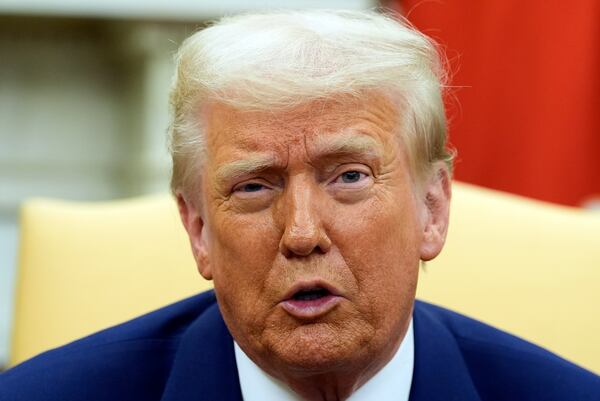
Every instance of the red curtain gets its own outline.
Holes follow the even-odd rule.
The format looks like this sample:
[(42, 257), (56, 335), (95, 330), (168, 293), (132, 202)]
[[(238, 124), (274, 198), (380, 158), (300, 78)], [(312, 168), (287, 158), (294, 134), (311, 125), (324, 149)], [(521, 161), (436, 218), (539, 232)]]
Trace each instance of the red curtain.
[(399, 0), (396, 4), (415, 26), (440, 43), (448, 59), (452, 76), (451, 85), (455, 86), (447, 100), (451, 142), (458, 151), (455, 177), (459, 180), (553, 202), (570, 205), (579, 205), (593, 197), (600, 197), (600, 0), (557, 1), (537, 0), (435, 0)]

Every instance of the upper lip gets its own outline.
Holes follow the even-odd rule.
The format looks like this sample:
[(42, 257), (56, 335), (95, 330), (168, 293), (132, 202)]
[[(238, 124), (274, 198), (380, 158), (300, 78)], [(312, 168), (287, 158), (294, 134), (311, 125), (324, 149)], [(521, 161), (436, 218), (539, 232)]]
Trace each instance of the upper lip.
[(342, 296), (341, 292), (331, 284), (321, 279), (314, 279), (310, 280), (304, 280), (296, 282), (284, 295), (282, 301), (286, 301), (293, 298), (295, 294), (301, 291), (307, 291), (321, 288), (326, 290), (330, 293), (335, 296)]

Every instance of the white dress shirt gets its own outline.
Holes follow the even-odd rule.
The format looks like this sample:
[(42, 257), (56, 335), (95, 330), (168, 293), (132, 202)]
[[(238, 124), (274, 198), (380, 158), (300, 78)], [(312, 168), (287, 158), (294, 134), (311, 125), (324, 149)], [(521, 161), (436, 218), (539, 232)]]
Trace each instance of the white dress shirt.
[[(414, 342), (413, 325), (411, 320), (407, 333), (396, 353), (388, 363), (368, 381), (349, 397), (346, 401), (408, 401), (413, 373), (414, 361)], [(242, 394), (244, 401), (302, 401), (299, 396), (280, 381), (267, 374), (254, 363), (241, 349), (234, 341), (235, 355)]]

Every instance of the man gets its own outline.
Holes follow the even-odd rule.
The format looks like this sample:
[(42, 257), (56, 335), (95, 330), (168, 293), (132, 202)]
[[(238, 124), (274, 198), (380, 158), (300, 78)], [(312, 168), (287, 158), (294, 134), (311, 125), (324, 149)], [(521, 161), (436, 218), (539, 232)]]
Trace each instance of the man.
[(189, 38), (180, 49), (172, 97), (171, 149), (174, 161), (172, 187), (200, 274), (213, 282), (216, 289), (34, 358), (0, 376), (0, 400), (420, 400), (600, 400), (600, 378), (539, 348), (452, 312), (414, 301), (420, 262), (435, 258), (444, 245), (448, 221), (451, 155), (446, 149), (445, 120), (441, 97), (443, 72), (434, 46), (422, 35), (395, 20), (373, 13), (316, 11), (268, 13), (227, 18)]

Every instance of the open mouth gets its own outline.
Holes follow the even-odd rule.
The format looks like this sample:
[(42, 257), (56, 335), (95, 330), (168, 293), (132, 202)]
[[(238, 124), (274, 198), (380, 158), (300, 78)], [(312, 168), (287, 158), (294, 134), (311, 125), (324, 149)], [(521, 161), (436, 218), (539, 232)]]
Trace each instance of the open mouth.
[(298, 291), (293, 295), (291, 299), (299, 301), (311, 301), (320, 299), (332, 294), (330, 291), (324, 288), (316, 287), (318, 288), (307, 289)]
[(334, 309), (337, 304), (344, 299), (336, 293), (334, 289), (325, 283), (317, 282), (308, 283), (304, 282), (293, 287), (281, 303), (282, 307), (290, 314), (298, 318), (311, 320), (323, 315)]

